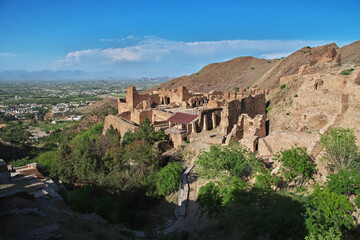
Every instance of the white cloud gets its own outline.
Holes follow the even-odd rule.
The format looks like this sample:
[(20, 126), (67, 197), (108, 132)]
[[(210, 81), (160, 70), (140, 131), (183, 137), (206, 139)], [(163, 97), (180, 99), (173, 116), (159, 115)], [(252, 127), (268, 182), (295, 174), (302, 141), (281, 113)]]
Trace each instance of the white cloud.
[(292, 53), (290, 52), (280, 52), (278, 53), (273, 53), (265, 54), (261, 55), (261, 58), (270, 59), (278, 59), (284, 57), (286, 57)]
[(15, 57), (19, 55), (14, 53), (8, 52), (0, 52), (0, 57)]
[[(199, 64), (207, 64), (216, 61), (220, 61), (224, 59), (230, 59), (241, 56), (252, 56), (270, 59), (283, 57), (305, 46), (318, 46), (328, 43), (324, 41), (281, 40), (240, 40), (200, 41), (189, 42), (177, 41), (172, 41), (152, 36), (138, 37), (134, 35), (130, 35), (117, 39), (99, 39), (103, 42), (113, 43), (115, 46), (117, 42), (128, 43), (122, 47), (98, 48), (74, 51), (70, 52), (64, 57), (57, 60), (53, 66), (56, 68), (71, 67), (88, 66), (92, 65), (97, 67), (114, 65), (117, 69), (121, 69), (122, 64), (138, 64), (139, 68), (143, 69), (147, 68), (152, 70), (161, 69), (165, 67), (187, 70), (199, 66)], [(124, 67), (124, 71), (130, 71), (130, 70)]]

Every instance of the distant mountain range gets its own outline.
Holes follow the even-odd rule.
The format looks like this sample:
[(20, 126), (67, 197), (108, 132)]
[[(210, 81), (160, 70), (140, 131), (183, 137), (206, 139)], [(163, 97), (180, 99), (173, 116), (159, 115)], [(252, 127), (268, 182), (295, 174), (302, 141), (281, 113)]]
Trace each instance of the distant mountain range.
[(68, 81), (72, 80), (75, 81), (96, 80), (115, 81), (113, 80), (131, 81), (135, 81), (150, 82), (148, 81), (157, 82), (165, 82), (171, 80), (172, 78), (165, 76), (153, 78), (145, 77), (138, 79), (133, 77), (129, 77), (119, 76), (111, 72), (86, 72), (77, 70), (77, 71), (60, 70), (56, 71), (47, 70), (37, 71), (14, 70), (12, 71), (8, 71), (0, 72), (0, 81)]
[(138, 80), (141, 82), (165, 82), (170, 80), (174, 78), (167, 76), (161, 76), (163, 77), (158, 77), (154, 78), (144, 77)]
[(0, 81), (27, 81), (31, 80), (38, 81), (42, 81), (65, 80), (92, 80), (107, 79), (111, 78), (113, 74), (110, 72), (98, 72), (92, 73), (81, 71), (71, 71), (63, 70), (53, 71), (49, 70), (35, 71), (30, 72), (21, 70), (15, 70), (9, 71), (0, 72)]

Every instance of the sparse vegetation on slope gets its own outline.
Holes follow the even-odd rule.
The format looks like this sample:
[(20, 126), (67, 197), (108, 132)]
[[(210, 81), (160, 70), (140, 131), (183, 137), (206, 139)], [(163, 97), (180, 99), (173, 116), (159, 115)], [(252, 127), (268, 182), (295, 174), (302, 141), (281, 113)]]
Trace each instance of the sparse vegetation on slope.
[(234, 86), (238, 86), (240, 88), (245, 88), (251, 85), (264, 75), (268, 71), (278, 63), (274, 61), (269, 63), (268, 60), (251, 57), (240, 57), (226, 62), (210, 64), (201, 69), (198, 73), (193, 74), (189, 76), (185, 76), (174, 79), (161, 85), (162, 88), (174, 89), (180, 86), (186, 86), (189, 90), (196, 91), (207, 92), (211, 90), (232, 91)]
[(350, 75), (353, 70), (354, 72), (354, 68), (350, 68), (352, 69), (346, 69), (341, 72), (341, 75)]

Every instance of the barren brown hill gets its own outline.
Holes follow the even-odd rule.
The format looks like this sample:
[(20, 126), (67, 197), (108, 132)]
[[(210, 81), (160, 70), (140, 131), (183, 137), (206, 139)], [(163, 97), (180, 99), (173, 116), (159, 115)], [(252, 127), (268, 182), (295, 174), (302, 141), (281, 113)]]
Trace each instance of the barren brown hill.
[(340, 61), (340, 56), (337, 52), (338, 46), (334, 43), (322, 46), (313, 48), (309, 47), (305, 47), (295, 52), (284, 59), (273, 69), (268, 73), (266, 75), (258, 85), (265, 88), (275, 88), (279, 87), (280, 83), (280, 78), (285, 77), (296, 74), (302, 74), (304, 70), (310, 74), (310, 71), (315, 72), (336, 64)]
[(169, 81), (159, 86), (162, 88), (174, 89), (182, 85), (193, 91), (207, 92), (212, 90), (229, 91), (233, 90), (234, 87), (244, 88), (251, 87), (252, 84), (257, 81), (267, 72), (275, 66), (280, 60), (268, 60), (251, 57), (239, 57), (225, 62), (209, 64), (202, 69), (200, 71), (189, 76), (183, 76)]
[(360, 63), (360, 40), (358, 41), (357, 41), (348, 45), (344, 46), (338, 50), (338, 53), (341, 54), (341, 61), (344, 63), (351, 62)]
[(207, 92), (212, 90), (227, 91), (232, 91), (234, 87), (247, 88), (257, 85), (261, 88), (277, 88), (280, 82), (280, 78), (296, 74), (302, 74), (306, 67), (307, 73), (312, 73), (336, 66), (341, 60), (345, 62), (360, 59), (359, 41), (339, 49), (335, 43), (313, 48), (309, 47), (305, 47), (297, 51), (282, 60), (277, 59), (269, 60), (250, 57), (239, 57), (225, 62), (209, 64), (203, 68), (198, 72), (188, 76), (183, 76), (169, 81), (158, 86), (162, 88), (175, 89), (181, 85), (185, 86), (192, 91)]

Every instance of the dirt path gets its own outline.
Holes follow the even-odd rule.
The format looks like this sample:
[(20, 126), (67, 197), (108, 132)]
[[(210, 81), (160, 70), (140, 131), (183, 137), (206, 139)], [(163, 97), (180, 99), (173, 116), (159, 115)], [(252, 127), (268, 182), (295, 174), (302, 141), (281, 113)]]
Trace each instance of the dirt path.
[(199, 190), (199, 187), (203, 185), (203, 181), (201, 180), (196, 172), (192, 171), (188, 176), (188, 178), (190, 189), (187, 207), (186, 213), (186, 217), (179, 217), (173, 225), (179, 233), (184, 231), (189, 233), (189, 239), (198, 239), (198, 237), (202, 235), (201, 232), (212, 223), (214, 223), (204, 216), (200, 217), (199, 207), (196, 202), (196, 198)]

